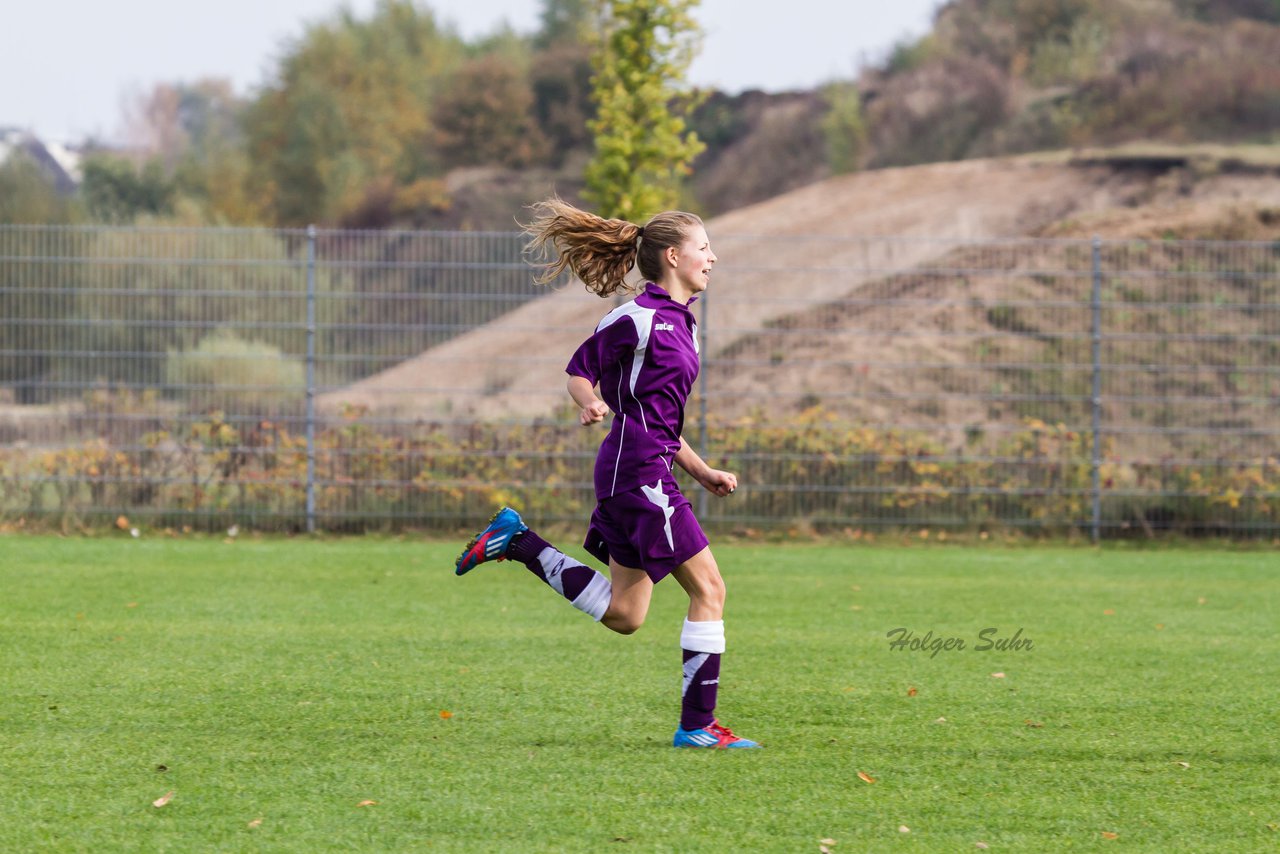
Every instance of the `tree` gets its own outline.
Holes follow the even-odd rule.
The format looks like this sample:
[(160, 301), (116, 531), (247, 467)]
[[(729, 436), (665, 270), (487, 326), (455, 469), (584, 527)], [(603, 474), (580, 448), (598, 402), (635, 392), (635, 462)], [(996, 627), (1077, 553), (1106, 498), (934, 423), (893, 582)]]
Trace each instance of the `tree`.
[(867, 140), (867, 129), (862, 115), (860, 94), (855, 84), (834, 83), (826, 86), (823, 94), (828, 108), (822, 120), (822, 129), (825, 139), (828, 164), (833, 174), (843, 174), (856, 171), (860, 166), (866, 152)]
[(530, 83), (534, 99), (532, 113), (542, 133), (549, 141), (549, 165), (559, 168), (569, 154), (590, 149), (591, 139), (588, 124), (593, 114), (591, 92), (591, 48), (582, 42), (560, 41), (536, 53), (531, 62)]
[(520, 170), (545, 158), (547, 143), (531, 114), (534, 98), (528, 75), (515, 62), (497, 51), (480, 56), (465, 63), (454, 76), (449, 90), (440, 96), (435, 106), (436, 122), (440, 153), (449, 166), (497, 165)]
[(59, 192), (55, 182), (44, 172), (36, 161), (22, 151), (16, 151), (0, 162), (0, 224), (22, 223), (27, 224), (66, 224), (76, 219), (76, 210), (71, 200)]
[(435, 96), (464, 57), (464, 45), (456, 35), (438, 27), (430, 10), (405, 0), (381, 0), (370, 20), (359, 20), (347, 9), (330, 22), (313, 25), (283, 58), (275, 81), (265, 88), (246, 115), (246, 131), (252, 167), (251, 180), (266, 194), (273, 221), (283, 225), (338, 221), (364, 201), (371, 186), (406, 185), (437, 175), (440, 168), (434, 146), (431, 107)]
[(540, 29), (534, 40), (535, 47), (543, 49), (567, 42), (577, 43), (583, 41), (589, 34), (593, 11), (598, 0), (544, 0), (540, 20)]
[(127, 159), (107, 154), (99, 154), (87, 159), (84, 164), (81, 191), (90, 218), (98, 222), (113, 223), (133, 223), (139, 216), (169, 214), (173, 208), (175, 189), (172, 180), (165, 175), (163, 166), (158, 159), (150, 159), (140, 168)]
[(601, 10), (599, 40), (593, 62), (595, 72), (593, 95), (598, 112), (589, 125), (595, 140), (595, 153), (586, 170), (587, 195), (602, 215), (638, 221), (654, 213), (677, 206), (683, 179), (691, 171), (690, 163), (705, 148), (685, 120), (697, 99), (682, 79), (698, 47), (700, 33), (690, 13), (698, 0), (604, 0)]
[(126, 113), (127, 133), (134, 147), (163, 164), (166, 175), (172, 176), (177, 199), (189, 201), (201, 216), (200, 221), (249, 225), (262, 221), (264, 200), (252, 191), (248, 177), (249, 165), (242, 125), (245, 103), (236, 97), (229, 81), (209, 78), (190, 83), (159, 83), (145, 96), (137, 98)]

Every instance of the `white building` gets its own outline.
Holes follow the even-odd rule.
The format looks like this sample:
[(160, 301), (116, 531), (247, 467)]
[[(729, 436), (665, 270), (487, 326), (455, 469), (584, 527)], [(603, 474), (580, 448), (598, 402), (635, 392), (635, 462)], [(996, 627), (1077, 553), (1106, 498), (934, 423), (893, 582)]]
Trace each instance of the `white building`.
[(50, 178), (59, 192), (69, 194), (75, 190), (82, 178), (81, 165), (82, 156), (79, 151), (59, 143), (43, 141), (31, 132), (11, 127), (0, 127), (0, 165), (19, 152), (31, 158)]

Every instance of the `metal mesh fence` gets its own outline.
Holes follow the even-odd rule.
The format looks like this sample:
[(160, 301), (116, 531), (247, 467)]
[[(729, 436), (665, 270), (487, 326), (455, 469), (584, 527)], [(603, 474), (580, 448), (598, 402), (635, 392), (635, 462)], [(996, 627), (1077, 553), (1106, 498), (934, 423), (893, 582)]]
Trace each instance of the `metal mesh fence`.
[[(518, 234), (32, 227), (0, 226), (0, 518), (6, 525), (103, 525), (121, 518), (155, 527), (363, 530), (411, 527), (454, 531), (511, 501), (537, 522), (583, 522), (591, 507), (591, 465), (602, 431), (577, 428), (564, 387), (563, 364), (609, 306), (568, 282), (549, 292), (533, 287)], [(686, 437), (711, 463), (738, 471), (743, 486), (731, 500), (696, 499), (705, 525), (727, 530), (1017, 529), (1098, 537), (1162, 534), (1275, 537), (1280, 496), (1280, 245), (1268, 243), (803, 238), (716, 234), (717, 265), (711, 288), (697, 306), (704, 367), (686, 419)]]

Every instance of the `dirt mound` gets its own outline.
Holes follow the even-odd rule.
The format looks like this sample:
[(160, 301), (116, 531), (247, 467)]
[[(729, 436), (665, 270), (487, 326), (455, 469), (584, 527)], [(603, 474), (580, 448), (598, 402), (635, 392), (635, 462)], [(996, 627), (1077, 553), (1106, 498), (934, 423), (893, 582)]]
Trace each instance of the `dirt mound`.
[[(1022, 236), (1151, 233), (1172, 209), (1190, 211), (1178, 227), (1181, 231), (1246, 204), (1280, 205), (1280, 176), (1270, 173), (1180, 176), (1175, 170), (1132, 169), (1104, 162), (1074, 163), (1062, 158), (1028, 156), (879, 170), (834, 178), (715, 218), (707, 224), (720, 259), (706, 300), (707, 356), (730, 353), (786, 317), (817, 311), (827, 302), (847, 299), (864, 288), (947, 256), (961, 243)], [(563, 367), (572, 351), (611, 305), (570, 286), (381, 373), (320, 398), (322, 409), (354, 405), (389, 415), (423, 417), (545, 417), (566, 404)], [(836, 390), (849, 380), (804, 354), (838, 350), (842, 361), (892, 363), (895, 353), (905, 361), (945, 364), (968, 357), (941, 335), (936, 342), (912, 338), (910, 353), (897, 353), (905, 340), (886, 334), (862, 337), (790, 339), (756, 360), (765, 363), (717, 376), (717, 390), (732, 403), (716, 402), (717, 411), (751, 409), (761, 388)], [(991, 318), (958, 315), (953, 307), (908, 317), (868, 314), (857, 323), (889, 332), (888, 323), (926, 324), (956, 329), (991, 323)], [(954, 284), (945, 278), (916, 283), (911, 297), (944, 296)], [(988, 412), (935, 412), (951, 423), (983, 420)], [(862, 417), (889, 416), (872, 406)], [(921, 397), (944, 389), (921, 387)]]

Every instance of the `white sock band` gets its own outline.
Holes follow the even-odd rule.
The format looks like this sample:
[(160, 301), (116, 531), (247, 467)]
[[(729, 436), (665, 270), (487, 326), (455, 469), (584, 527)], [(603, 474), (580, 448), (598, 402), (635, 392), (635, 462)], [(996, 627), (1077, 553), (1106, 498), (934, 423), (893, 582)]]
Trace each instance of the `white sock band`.
[(592, 617), (597, 623), (602, 619), (611, 601), (612, 588), (609, 579), (599, 572), (595, 572), (591, 580), (576, 599), (572, 600), (572, 605)]
[(681, 635), (681, 648), (692, 652), (721, 654), (725, 652), (726, 644), (723, 620), (693, 622), (685, 618)]

